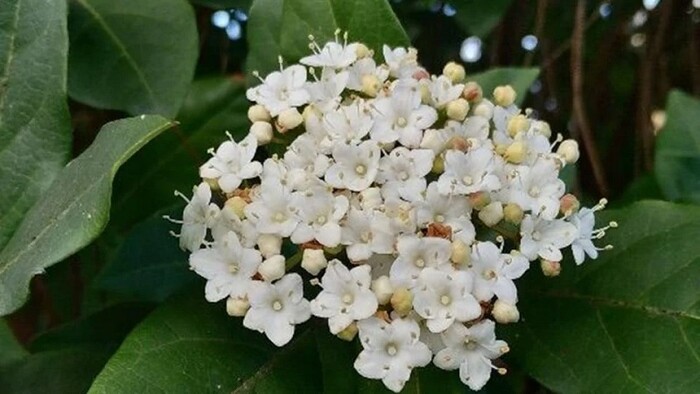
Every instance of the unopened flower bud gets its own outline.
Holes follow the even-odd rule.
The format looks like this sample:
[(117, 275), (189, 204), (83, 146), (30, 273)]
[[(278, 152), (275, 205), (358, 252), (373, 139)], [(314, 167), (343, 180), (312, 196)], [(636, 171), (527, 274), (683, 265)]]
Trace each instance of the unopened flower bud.
[(319, 274), (327, 265), (327, 260), (324, 253), (323, 249), (304, 249), (301, 265), (301, 267), (311, 274), (315, 276)]
[(358, 59), (360, 59), (372, 56), (372, 52), (365, 44), (361, 43), (356, 43), (355, 46), (355, 52)]
[(356, 323), (352, 322), (350, 325), (338, 333), (336, 336), (341, 339), (349, 342), (353, 340), (356, 336), (358, 332), (358, 328)]
[(500, 222), (504, 217), (503, 205), (500, 201), (496, 201), (487, 205), (479, 211), (478, 216), (481, 221), (485, 224), (490, 227), (494, 226)]
[(456, 265), (468, 265), (470, 261), (470, 249), (465, 243), (460, 240), (456, 240), (452, 242), (451, 254), (450, 258), (452, 263)]
[(238, 196), (233, 196), (235, 197), (230, 198), (225, 202), (224, 206), (224, 210), (228, 210), (242, 220), (245, 216), (244, 212), (245, 208), (248, 204), (242, 197)]
[(283, 255), (275, 255), (268, 258), (261, 263), (258, 269), (258, 273), (262, 276), (265, 281), (271, 282), (280, 278), (285, 274), (285, 265), (286, 261)]
[(464, 152), (466, 152), (470, 147), (470, 142), (465, 138), (461, 136), (455, 136), (450, 139), (449, 146), (451, 149), (458, 150)]
[(279, 255), (281, 251), (282, 238), (276, 235), (268, 234), (260, 234), (257, 241), (258, 248), (264, 258), (268, 258), (275, 255)]
[(360, 201), (360, 205), (363, 210), (371, 210), (379, 207), (383, 202), (381, 194), (381, 189), (377, 187), (371, 187), (360, 192), (359, 197)]
[(525, 143), (521, 141), (516, 141), (507, 147), (503, 156), (506, 161), (515, 164), (519, 164), (525, 159), (527, 152), (527, 148)]
[(277, 118), (276, 123), (280, 132), (280, 133), (284, 133), (295, 128), (304, 122), (304, 118), (299, 112), (296, 108), (290, 108), (281, 112)]
[(494, 89), (493, 94), (494, 102), (498, 105), (504, 107), (508, 107), (514, 103), (517, 95), (515, 91), (512, 86), (508, 85), (502, 85), (504, 86), (499, 86)]
[(663, 128), (666, 123), (667, 115), (666, 116), (666, 111), (662, 110), (656, 110), (652, 112), (651, 117), (651, 121), (653, 128), (654, 134), (658, 134), (659, 131)]
[(256, 104), (249, 107), (247, 114), (250, 121), (254, 123), (259, 121), (268, 122), (271, 120), (270, 114), (266, 108), (260, 104)]
[(566, 140), (562, 141), (557, 150), (557, 154), (562, 157), (562, 158), (566, 163), (571, 164), (575, 163), (579, 158), (580, 154), (578, 144), (575, 140), (571, 139)]
[(474, 108), (474, 115), (480, 116), (490, 120), (493, 116), (494, 104), (487, 100), (481, 100)]
[(532, 130), (537, 133), (542, 135), (548, 139), (550, 138), (552, 134), (551, 129), (548, 123), (544, 121), (538, 120), (533, 120), (531, 123)]
[(506, 221), (515, 225), (519, 225), (524, 217), (524, 213), (519, 205), (512, 203), (508, 203), (504, 208), (504, 217)]
[(499, 155), (504, 156), (509, 146), (510, 145), (503, 144), (499, 144), (495, 146), (495, 152)]
[(457, 83), (461, 82), (465, 79), (466, 73), (464, 67), (454, 62), (449, 62), (444, 66), (443, 71), (443, 75), (447, 76), (453, 83)]
[(207, 183), (212, 191), (216, 191), (220, 190), (220, 187), (217, 179), (209, 178), (203, 178), (203, 181)]
[(553, 277), (558, 276), (561, 272), (561, 266), (560, 262), (547, 260), (545, 259), (541, 259), (540, 264), (543, 274), (548, 277)]
[(272, 140), (273, 136), (273, 131), (272, 126), (269, 122), (263, 121), (256, 121), (251, 125), (250, 132), (256, 139), (259, 145), (266, 145)]
[(476, 192), (468, 195), (469, 202), (474, 209), (479, 210), (483, 209), (484, 207), (488, 205), (491, 201), (489, 194), (485, 192), (481, 191), (480, 192)]
[(320, 113), (314, 105), (306, 105), (302, 113), (302, 117), (305, 122), (309, 121), (311, 119), (318, 118), (322, 115)]
[(418, 68), (412, 75), (413, 78), (417, 80), (429, 79), (430, 78), (430, 74), (423, 68)]
[(499, 323), (503, 324), (514, 323), (519, 321), (520, 315), (518, 310), (516, 306), (505, 302), (499, 299), (495, 302), (491, 313), (495, 320)]
[(530, 120), (526, 116), (522, 114), (518, 114), (510, 118), (507, 124), (507, 132), (511, 137), (515, 137), (518, 133), (527, 131), (530, 124)]
[(418, 88), (421, 98), (421, 102), (424, 104), (431, 104), (432, 100), (432, 95), (430, 91), (429, 87), (427, 83), (421, 83)]
[(386, 275), (382, 275), (376, 279), (371, 282), (371, 289), (374, 293), (376, 297), (379, 304), (384, 305), (390, 301), (393, 294), (393, 287), (389, 279)]
[(362, 77), (361, 81), (362, 85), (362, 92), (366, 95), (370, 97), (374, 97), (378, 94), (382, 87), (381, 83), (377, 77), (373, 74), (367, 74)]
[(443, 173), (445, 168), (445, 164), (444, 159), (442, 155), (439, 155), (435, 157), (431, 171), (431, 172), (435, 174), (439, 174)]
[(453, 119), (459, 121), (463, 121), (466, 117), (468, 113), (469, 109), (469, 103), (464, 98), (459, 98), (448, 103), (446, 107), (446, 113), (449, 119)]
[(465, 99), (470, 103), (475, 103), (481, 101), (483, 97), (483, 92), (481, 87), (478, 83), (474, 82), (467, 82), (464, 87), (463, 91), (462, 96)]
[(578, 211), (580, 207), (580, 203), (577, 197), (572, 194), (565, 194), (560, 200), (560, 210), (563, 215), (567, 217)]
[(404, 288), (397, 288), (394, 292), (390, 300), (391, 305), (395, 312), (400, 316), (406, 316), (412, 309), (413, 295), (408, 289)]
[(228, 315), (236, 317), (240, 317), (244, 316), (250, 307), (249, 301), (245, 298), (240, 298), (228, 297), (226, 304), (226, 310)]
[(440, 152), (444, 150), (446, 142), (442, 135), (441, 130), (435, 129), (429, 129), (424, 131), (423, 137), (419, 146), (424, 149), (430, 149), (436, 152)]

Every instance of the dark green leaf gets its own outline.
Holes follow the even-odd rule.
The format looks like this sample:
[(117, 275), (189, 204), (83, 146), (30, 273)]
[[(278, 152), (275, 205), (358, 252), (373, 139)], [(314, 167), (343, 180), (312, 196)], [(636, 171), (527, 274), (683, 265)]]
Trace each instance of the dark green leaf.
[(214, 9), (237, 9), (248, 10), (253, 0), (191, 0), (192, 3), (208, 7)]
[(108, 220), (113, 177), (120, 165), (150, 140), (174, 124), (158, 116), (143, 116), (108, 123), (98, 135), (93, 144), (82, 154), (63, 169), (33, 210), (30, 211), (6, 247), (0, 253), (0, 316), (16, 310), (24, 301), (27, 295), (29, 281), (33, 275), (40, 273), (47, 267), (60, 261), (85, 246), (102, 231)]
[(491, 98), (494, 90), (497, 86), (509, 84), (513, 87), (517, 94), (516, 101), (518, 105), (522, 104), (527, 94), (529, 88), (537, 78), (539, 74), (539, 68), (494, 68), (478, 74), (467, 75), (467, 80), (476, 82), (480, 84), (483, 90), (484, 97)]
[(8, 242), (25, 214), (49, 185), (68, 159), (70, 152), (71, 133), (66, 100), (66, 68), (68, 45), (66, 26), (66, 7), (64, 1), (16, 0), (3, 0), (0, 6), (0, 249)]
[(648, 199), (663, 199), (663, 194), (653, 174), (645, 174), (640, 177), (630, 184), (621, 196), (611, 203), (615, 206), (622, 206), (637, 201)]
[(454, 6), (457, 12), (454, 17), (459, 25), (466, 31), (471, 34), (481, 37), (487, 36), (500, 21), (512, 2), (512, 0), (491, 0), (487, 1), (479, 0), (457, 0), (449, 3)]
[(160, 114), (171, 118), (176, 114), (186, 94), (194, 72), (198, 51), (198, 40), (194, 13), (190, 4), (185, 0), (71, 0), (69, 20), (70, 44), (68, 85), (70, 95), (77, 100), (95, 107), (122, 110), (135, 114)]
[(27, 355), (27, 351), (20, 345), (12, 331), (4, 319), (0, 320), (0, 368), (8, 364), (23, 358)]
[(250, 11), (250, 21), (248, 27), (248, 40), (250, 51), (247, 62), (247, 69), (251, 71), (256, 70), (264, 75), (278, 68), (277, 56), (281, 55), (287, 63), (293, 62), (310, 53), (308, 36), (313, 35), (320, 44), (333, 39), (335, 30), (339, 28), (348, 32), (350, 40), (363, 42), (380, 55), (383, 44), (394, 46), (404, 46), (410, 44), (407, 36), (386, 0), (255, 0)]
[(197, 291), (184, 294), (157, 310), (133, 331), (96, 379), (90, 393), (133, 392), (145, 393), (158, 392), (211, 392), (240, 393), (257, 392), (270, 393), (293, 392), (317, 392), (321, 390), (319, 372), (321, 368), (314, 343), (313, 329), (300, 327), (291, 343), (280, 349), (276, 348), (260, 334), (244, 328), (240, 319), (227, 317), (223, 304), (208, 304), (204, 299), (202, 290), (198, 286)]
[(655, 174), (661, 188), (668, 199), (688, 201), (700, 204), (700, 100), (679, 91), (672, 91), (669, 96), (666, 108), (667, 123), (659, 133), (656, 143)]
[(610, 232), (603, 241), (614, 245), (614, 250), (603, 252), (599, 260), (587, 261), (582, 267), (576, 267), (570, 262), (564, 265), (562, 277), (543, 281), (540, 274), (533, 270), (519, 285), (521, 300), (519, 305), (523, 322), (509, 327), (512, 355), (525, 370), (547, 387), (557, 392), (696, 392), (700, 373), (700, 251), (697, 241), (700, 237), (700, 208), (660, 202), (641, 202), (621, 210), (611, 210), (600, 215), (599, 223), (615, 219), (621, 227)]

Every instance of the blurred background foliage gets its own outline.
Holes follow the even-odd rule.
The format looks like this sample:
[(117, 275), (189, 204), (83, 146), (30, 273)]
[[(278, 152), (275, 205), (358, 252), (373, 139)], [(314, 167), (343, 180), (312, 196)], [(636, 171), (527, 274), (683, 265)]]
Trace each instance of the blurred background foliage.
[[(114, 2), (103, 0), (70, 0), (68, 26), (71, 47), (68, 59), (68, 91), (73, 133), (72, 157), (78, 157), (94, 140), (99, 129), (109, 121), (151, 110), (176, 118), (180, 125), (147, 145), (122, 167), (114, 182), (110, 224), (94, 243), (32, 280), (30, 301), (0, 324), (0, 391), (19, 391), (17, 376), (33, 380), (49, 366), (64, 365), (67, 378), (58, 383), (46, 382), (47, 392), (83, 392), (125, 336), (146, 314), (170, 296), (198, 281), (187, 269), (187, 259), (168, 232), (176, 229), (161, 218), (165, 213), (176, 217), (183, 204), (171, 192), (176, 189), (188, 193), (208, 148), (218, 143), (227, 129), (239, 136), (247, 132), (245, 85), (249, 47), (259, 44), (248, 37), (251, 0), (191, 0), (191, 7), (184, 2), (161, 0)], [(393, 0), (389, 2), (428, 71), (438, 74), (446, 61), (461, 61), (470, 76), (495, 67), (536, 67), (540, 72), (528, 89), (524, 105), (550, 124), (553, 131), (582, 141), (579, 164), (566, 175), (568, 185), (588, 203), (605, 196), (618, 208), (644, 198), (700, 201), (700, 146), (698, 142), (698, 96), (700, 92), (700, 2), (696, 0), (617, 0), (613, 1), (525, 0)], [(95, 13), (102, 13), (113, 34), (125, 39), (124, 45), (141, 48), (131, 60), (139, 66), (138, 78), (109, 83), (104, 74), (129, 75), (135, 71), (108, 49), (95, 58), (94, 46), (107, 48), (112, 35), (93, 33)], [(509, 379), (488, 387), (494, 392), (545, 392), (545, 388), (515, 369)], [(172, 310), (160, 311), (148, 319), (166, 321), (177, 320)], [(119, 6), (140, 10), (127, 20), (119, 17)], [(152, 56), (151, 42), (167, 34), (167, 45), (153, 44), (159, 56)], [(669, 127), (679, 131), (664, 138), (666, 119)], [(275, 61), (272, 49), (255, 47)], [(381, 1), (359, 1), (354, 5), (364, 7)], [(11, 331), (22, 346), (11, 340), (4, 342)], [(186, 299), (184, 308), (199, 308)], [(142, 87), (155, 86), (155, 92), (144, 92)], [(156, 78), (169, 73), (172, 79)]]

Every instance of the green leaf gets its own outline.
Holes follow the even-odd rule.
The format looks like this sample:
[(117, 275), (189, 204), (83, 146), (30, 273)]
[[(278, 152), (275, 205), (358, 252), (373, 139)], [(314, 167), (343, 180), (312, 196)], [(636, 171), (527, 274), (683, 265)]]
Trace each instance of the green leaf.
[(463, 29), (469, 33), (483, 38), (489, 34), (498, 24), (509, 7), (513, 0), (491, 0), (487, 1), (479, 0), (457, 0), (450, 3), (457, 11), (454, 17), (457, 22)]
[(667, 124), (660, 130), (656, 143), (655, 174), (659, 185), (668, 199), (700, 203), (700, 100), (679, 91), (672, 91), (669, 96), (666, 108)]
[[(180, 249), (176, 238), (169, 234), (176, 227), (164, 219), (160, 213), (134, 227), (117, 251), (115, 259), (109, 263), (96, 279), (93, 285), (101, 290), (108, 291), (145, 301), (161, 302), (179, 290), (193, 283), (196, 279), (189, 267), (187, 254)], [(181, 217), (183, 207), (178, 204), (178, 209), (171, 209), (166, 212), (172, 217)]]
[(508, 84), (512, 86), (517, 93), (516, 102), (519, 105), (523, 103), (529, 88), (537, 78), (539, 74), (539, 68), (514, 68), (494, 68), (484, 72), (475, 74), (467, 75), (467, 80), (476, 82), (482, 87), (483, 91), (484, 97), (491, 98), (495, 88), (499, 86)]
[(18, 308), (26, 298), (31, 277), (74, 253), (86, 245), (102, 231), (108, 221), (112, 181), (119, 166), (145, 144), (163, 131), (173, 126), (173, 123), (159, 116), (142, 116), (116, 121), (105, 125), (91, 146), (82, 154), (65, 167), (33, 209), (29, 212), (11, 240), (0, 253), (0, 315), (8, 314)]
[(70, 95), (75, 99), (95, 107), (122, 110), (134, 114), (160, 114), (170, 118), (176, 114), (184, 98), (194, 73), (198, 52), (198, 40), (195, 18), (191, 5), (185, 0), (71, 0), (69, 19), (70, 44), (68, 86)]
[(241, 319), (228, 317), (222, 304), (209, 304), (204, 299), (200, 285), (194, 293), (188, 292), (159, 308), (134, 330), (98, 376), (90, 390), (91, 393), (132, 392), (146, 393), (155, 392), (232, 392), (237, 393), (260, 392), (320, 392), (320, 365), (314, 343), (314, 331), (310, 328), (297, 327), (295, 338), (282, 349), (275, 348), (265, 337), (242, 326)]
[(381, 55), (382, 45), (403, 46), (410, 44), (407, 36), (386, 0), (255, 0), (251, 8), (247, 34), (250, 51), (247, 62), (248, 71), (256, 70), (264, 75), (278, 68), (278, 55), (282, 56), (287, 63), (291, 63), (310, 53), (308, 35), (313, 35), (320, 44), (334, 39), (334, 31), (339, 28), (344, 31), (348, 31), (349, 40), (362, 42), (375, 51), (376, 55)]
[(66, 7), (64, 1), (20, 0), (5, 0), (0, 7), (0, 249), (8, 242), (25, 214), (49, 185), (68, 159), (71, 147), (71, 132), (66, 97), (66, 67), (68, 47), (68, 37), (66, 29)]
[(248, 10), (253, 0), (191, 0), (191, 2), (195, 4), (200, 5), (214, 9), (237, 9)]
[(534, 269), (519, 285), (522, 322), (509, 327), (512, 355), (529, 374), (555, 392), (696, 392), (700, 374), (700, 248), (697, 242), (700, 237), (700, 207), (648, 201), (634, 204), (624, 209), (607, 211), (600, 214), (599, 223), (615, 219), (620, 227), (609, 231), (604, 241), (615, 246), (613, 250), (603, 252), (598, 260), (588, 261), (578, 268), (571, 262), (565, 262), (562, 277), (546, 280)]
[(17, 340), (14, 334), (4, 319), (0, 319), (0, 368), (8, 364), (21, 359), (25, 357), (28, 353)]

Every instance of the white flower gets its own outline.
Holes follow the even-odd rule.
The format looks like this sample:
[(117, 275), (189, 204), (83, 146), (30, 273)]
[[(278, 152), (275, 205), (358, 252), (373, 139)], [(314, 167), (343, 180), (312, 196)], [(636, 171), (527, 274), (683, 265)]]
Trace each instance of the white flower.
[(262, 173), (262, 165), (258, 162), (252, 161), (257, 149), (257, 141), (255, 137), (250, 134), (238, 144), (231, 140), (223, 142), (210, 159), (205, 164), (200, 167), (200, 176), (203, 178), (213, 179), (217, 180), (220, 188), (227, 193), (231, 192), (238, 188), (243, 180), (256, 177)]
[(335, 162), (326, 172), (325, 177), (326, 182), (335, 188), (348, 189), (352, 191), (361, 191), (371, 186), (377, 175), (380, 156), (380, 150), (375, 141), (365, 141), (358, 145), (351, 145), (339, 144), (333, 150), (333, 158)]
[(371, 138), (381, 143), (390, 143), (398, 140), (404, 146), (414, 148), (420, 145), (422, 138), (422, 131), (432, 125), (438, 118), (437, 113), (434, 108), (421, 104), (420, 94), (417, 90), (403, 86), (397, 86), (393, 91), (390, 97), (380, 98), (375, 101), (373, 107), (375, 114), (375, 122), (370, 132)]
[(385, 254), (393, 252), (394, 234), (391, 228), (391, 224), (388, 218), (378, 211), (362, 211), (357, 209), (351, 208), (347, 215), (346, 220), (342, 228), (342, 244), (347, 245), (346, 250), (348, 257), (351, 261), (360, 261), (369, 259), (373, 253)]
[(291, 194), (288, 188), (275, 179), (270, 179), (263, 182), (260, 186), (258, 193), (258, 198), (253, 201), (245, 207), (245, 214), (256, 227), (259, 233), (278, 235), (282, 237), (289, 237), (296, 227), (299, 221), (295, 213), (295, 208), (291, 203), (292, 201)]
[(490, 320), (484, 320), (468, 328), (460, 324), (456, 324), (442, 334), (443, 341), (447, 347), (436, 354), (434, 360), (435, 365), (442, 369), (449, 370), (459, 369), (460, 380), (472, 390), (480, 390), (490, 378), (491, 370), (497, 368), (490, 362), (509, 350), (505, 341), (495, 339), (495, 323)]
[(513, 178), (510, 182), (510, 186), (504, 196), (507, 202), (512, 202), (517, 204), (524, 210), (530, 210), (533, 214), (549, 220), (554, 219), (559, 212), (560, 200), (565, 191), (565, 185), (563, 181), (558, 178), (558, 167), (554, 160), (544, 158), (540, 158), (531, 166), (519, 166), (515, 169)]
[(314, 54), (300, 59), (300, 63), (310, 66), (316, 67), (344, 68), (349, 66), (355, 61), (357, 57), (356, 53), (357, 45), (356, 43), (346, 44), (344, 45), (334, 41), (326, 43), (323, 48), (319, 48), (318, 45), (313, 42), (310, 46), (314, 52)]
[(232, 231), (236, 233), (239, 238), (240, 243), (247, 248), (252, 248), (256, 243), (258, 237), (258, 233), (254, 225), (248, 219), (240, 219), (235, 213), (228, 209), (223, 209), (211, 227), (212, 236), (215, 241), (224, 237), (228, 232)]
[(322, 71), (321, 78), (313, 82), (307, 82), (305, 87), (310, 96), (310, 102), (322, 112), (326, 112), (336, 107), (340, 103), (342, 91), (345, 89), (349, 76), (347, 71), (336, 72), (334, 69), (326, 67)]
[(520, 255), (502, 254), (500, 248), (491, 242), (478, 242), (473, 247), (471, 255), (471, 271), (474, 272), (474, 294), (477, 299), (481, 301), (490, 301), (494, 294), (501, 300), (514, 305), (517, 301), (517, 290), (513, 280), (519, 278), (529, 267), (529, 262), (526, 257)]
[(189, 200), (180, 193), (175, 193), (181, 196), (188, 202), (183, 213), (181, 232), (179, 236), (179, 245), (184, 250), (194, 251), (199, 249), (205, 238), (207, 233), (207, 228), (213, 226), (219, 218), (220, 209), (217, 205), (211, 202), (211, 191), (210, 187), (205, 181), (194, 188), (193, 193), (193, 197)]
[(206, 279), (205, 294), (207, 301), (216, 302), (230, 296), (240, 298), (245, 296), (251, 278), (256, 272), (262, 260), (260, 253), (254, 249), (244, 248), (240, 243), (237, 235), (233, 232), (229, 232), (222, 238), (214, 243), (213, 247), (198, 250), (191, 254), (189, 260), (191, 268), (199, 275)]
[(325, 113), (323, 119), (323, 124), (330, 138), (329, 143), (336, 144), (340, 142), (348, 144), (359, 144), (362, 140), (369, 132), (373, 124), (373, 120), (369, 108), (363, 100), (357, 99), (348, 105), (344, 105), (335, 110)]
[(347, 88), (357, 91), (363, 91), (363, 78), (368, 77), (372, 77), (376, 78), (376, 82), (381, 85), (386, 81), (389, 75), (389, 69), (384, 65), (377, 66), (374, 60), (370, 57), (366, 58), (360, 59), (348, 68), (349, 76)]
[(297, 274), (292, 273), (286, 275), (273, 284), (260, 281), (251, 281), (248, 292), (248, 299), (250, 303), (250, 308), (246, 314), (243, 323), (244, 327), (263, 333), (277, 346), (282, 346), (289, 342), (294, 334), (296, 324), (303, 323), (311, 317), (309, 301), (303, 298), (303, 286), (301, 277)]
[(418, 225), (424, 227), (431, 223), (435, 223), (447, 225), (452, 229), (453, 239), (458, 239), (468, 245), (474, 241), (476, 233), (475, 229), (470, 219), (470, 213), (472, 209), (467, 198), (460, 195), (443, 195), (438, 190), (438, 185), (435, 181), (428, 185), (424, 200), (416, 201), (416, 216)]
[(391, 323), (372, 317), (358, 322), (360, 341), (364, 349), (355, 361), (354, 366), (361, 376), (371, 379), (381, 379), (386, 387), (395, 392), (401, 391), (405, 384), (409, 380), (412, 368), (425, 366), (430, 362), (431, 352), (425, 344), (419, 341), (420, 331), (418, 324), (412, 319), (394, 319)]
[(577, 228), (570, 223), (563, 220), (552, 220), (550, 221), (529, 215), (525, 215), (521, 224), (521, 239), (520, 250), (528, 259), (533, 260), (539, 257), (550, 261), (559, 262), (562, 258), (562, 254), (560, 250), (570, 245), (574, 240), (578, 233)]
[(417, 60), (417, 53), (416, 49), (399, 47), (392, 49), (385, 44), (383, 47), (383, 55), (386, 63), (389, 68), (391, 76), (398, 78), (408, 78), (412, 76), (415, 71), (419, 68)]
[(446, 76), (442, 75), (438, 77), (433, 76), (430, 81), (424, 80), (428, 85), (428, 89), (430, 93), (431, 103), (434, 107), (439, 109), (445, 107), (450, 102), (460, 97), (464, 88), (464, 84), (459, 84), (453, 85), (451, 80)]
[(371, 281), (371, 267), (367, 265), (358, 266), (349, 271), (338, 259), (330, 261), (322, 278), (321, 285), (323, 289), (311, 303), (311, 310), (312, 314), (319, 317), (327, 318), (331, 334), (337, 334), (348, 326), (354, 321), (368, 318), (376, 312), (378, 305), (376, 297), (370, 289)]
[(348, 199), (342, 195), (334, 196), (331, 192), (324, 188), (312, 188), (305, 192), (300, 192), (296, 194), (292, 203), (298, 207), (297, 215), (301, 222), (297, 226), (291, 236), (292, 243), (300, 244), (305, 243), (315, 239), (324, 246), (331, 247), (337, 246), (341, 240), (341, 230), (339, 224), (340, 219), (344, 217), (348, 209), (349, 205)]
[(490, 149), (483, 147), (479, 148), (470, 150), (466, 153), (454, 150), (448, 150), (445, 155), (445, 172), (438, 178), (438, 190), (444, 194), (469, 194), (481, 191), (492, 191), (501, 188), (501, 183), (498, 177), (495, 173), (497, 168), (498, 163), (496, 157)]
[(579, 265), (583, 263), (587, 255), (591, 259), (597, 259), (599, 249), (593, 244), (592, 240), (600, 237), (600, 231), (594, 230), (595, 220), (594, 209), (586, 208), (582, 208), (569, 218), (570, 222), (578, 230), (577, 235), (571, 245), (572, 250), (576, 264)]
[(422, 271), (427, 267), (437, 268), (449, 264), (451, 251), (451, 242), (445, 239), (434, 237), (418, 237), (414, 235), (406, 235), (399, 238), (397, 242), (397, 246), (398, 256), (390, 268), (390, 279), (395, 287), (402, 286), (410, 289), (414, 286), (417, 279)]
[(307, 77), (307, 73), (306, 68), (300, 65), (293, 65), (283, 70), (272, 72), (265, 79), (262, 84), (247, 90), (246, 95), (248, 99), (262, 105), (269, 111), (270, 115), (274, 117), (283, 111), (287, 109), (300, 106), (309, 102), (310, 98), (309, 92), (305, 91), (305, 85)]
[(399, 196), (409, 200), (419, 199), (421, 193), (426, 189), (426, 182), (425, 177), (431, 170), (434, 158), (434, 154), (431, 150), (423, 149), (416, 149), (412, 150), (402, 147), (397, 147), (387, 155), (381, 158), (379, 162), (379, 170), (376, 183), (383, 184), (382, 192), (386, 198)]
[(426, 323), (429, 330), (436, 333), (444, 331), (456, 321), (465, 322), (478, 318), (482, 311), (479, 304), (471, 293), (474, 279), (472, 273), (467, 271), (459, 271), (447, 272), (428, 267), (421, 272), (412, 291), (414, 295), (413, 303), (416, 313), (426, 319)]

